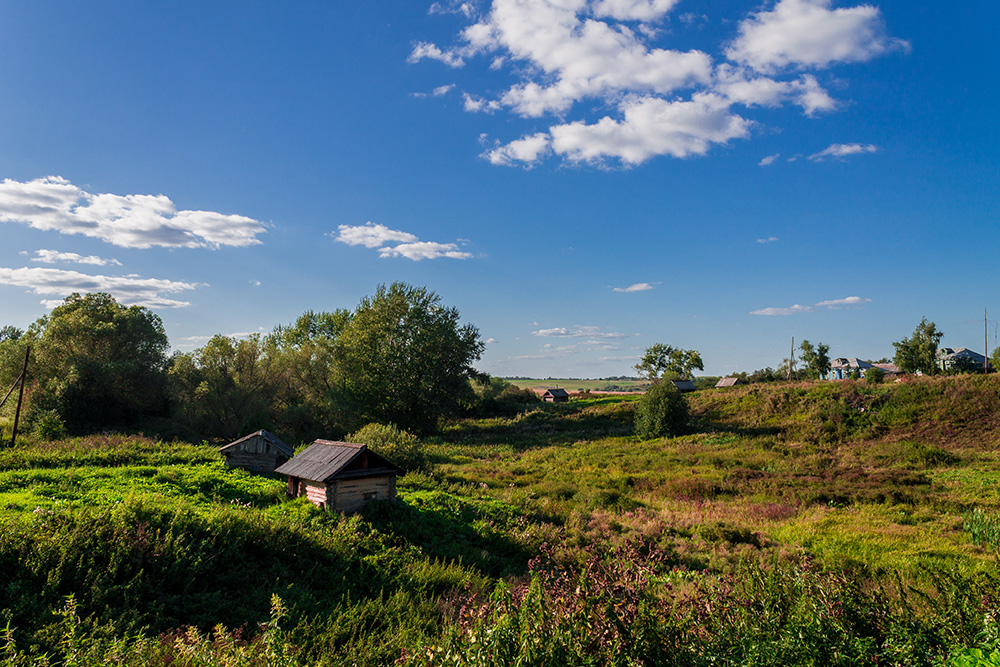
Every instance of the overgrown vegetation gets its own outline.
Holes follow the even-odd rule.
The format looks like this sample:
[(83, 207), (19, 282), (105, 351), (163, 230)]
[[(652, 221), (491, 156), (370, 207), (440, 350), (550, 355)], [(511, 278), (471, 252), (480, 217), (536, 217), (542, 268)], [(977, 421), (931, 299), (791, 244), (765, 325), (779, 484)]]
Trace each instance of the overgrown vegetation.
[(644, 439), (634, 435), (635, 396), (588, 396), (562, 404), (533, 404), (506, 416), (454, 418), (435, 437), (417, 438), (389, 425), (373, 426), (356, 437), (419, 449), (423, 463), (398, 481), (399, 503), (375, 503), (351, 518), (330, 514), (284, 495), (284, 480), (224, 468), (213, 447), (127, 436), (24, 441), (17, 449), (0, 451), (0, 628), (0, 661), (10, 665), (240, 665), (516, 665), (972, 665), (1000, 661), (1000, 571), (997, 566), (1000, 501), (1000, 380), (974, 375), (897, 383), (773, 383), (684, 395), (692, 422), (682, 435)]

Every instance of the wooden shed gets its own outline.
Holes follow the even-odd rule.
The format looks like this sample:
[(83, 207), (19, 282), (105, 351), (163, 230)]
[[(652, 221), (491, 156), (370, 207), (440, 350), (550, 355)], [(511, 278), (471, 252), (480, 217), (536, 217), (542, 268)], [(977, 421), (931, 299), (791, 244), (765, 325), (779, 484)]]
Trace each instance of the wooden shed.
[(568, 402), (569, 398), (569, 394), (565, 389), (559, 388), (548, 389), (543, 395), (542, 393), (542, 399), (546, 402)]
[(285, 443), (273, 433), (265, 430), (260, 430), (221, 447), (219, 451), (224, 456), (227, 467), (236, 467), (259, 472), (270, 472), (291, 459), (294, 454), (293, 447)]
[(405, 471), (381, 456), (368, 450), (367, 445), (324, 440), (317, 441), (275, 471), (280, 474), (288, 474), (288, 494), (293, 497), (304, 495), (314, 504), (323, 509), (344, 512), (355, 512), (371, 500), (396, 499), (396, 477)]
[(746, 383), (739, 377), (723, 377), (716, 383), (715, 388), (720, 388), (731, 387), (744, 384)]

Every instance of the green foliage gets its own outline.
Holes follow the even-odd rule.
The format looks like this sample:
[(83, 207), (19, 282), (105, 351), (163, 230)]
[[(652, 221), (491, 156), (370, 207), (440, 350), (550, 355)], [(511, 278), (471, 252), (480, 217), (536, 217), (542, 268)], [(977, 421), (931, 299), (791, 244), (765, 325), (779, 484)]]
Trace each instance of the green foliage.
[(703, 370), (704, 366), (699, 353), (694, 350), (685, 350), (660, 343), (656, 343), (647, 349), (639, 364), (634, 367), (640, 375), (654, 382), (661, 380), (690, 379), (694, 369)]
[(688, 406), (678, 390), (670, 383), (661, 383), (650, 388), (636, 404), (635, 413), (635, 431), (637, 436), (643, 439), (661, 438), (679, 435), (687, 426), (689, 419)]
[(880, 368), (877, 367), (871, 368), (865, 373), (865, 380), (870, 384), (880, 384), (883, 382), (885, 375), (885, 371)]
[(466, 412), (478, 417), (505, 416), (510, 417), (538, 405), (542, 402), (538, 394), (527, 388), (522, 389), (511, 383), (496, 377), (485, 376), (480, 378), (474, 378), (470, 381), (475, 397)]
[(988, 512), (979, 507), (977, 507), (965, 513), (963, 520), (963, 529), (969, 536), (972, 542), (985, 548), (1000, 552), (1000, 517), (994, 512)]
[(166, 406), (164, 388), (167, 340), (160, 317), (140, 306), (124, 307), (108, 294), (95, 293), (85, 295), (73, 294), (47, 316), (34, 324), (30, 333), (20, 339), (36, 338), (30, 377), (38, 383), (31, 397), (32, 410), (56, 410), (70, 432), (80, 433), (107, 427), (132, 426), (151, 416), (162, 414)]
[(419, 471), (428, 468), (428, 463), (424, 448), (415, 435), (392, 425), (372, 423), (347, 436), (347, 441), (367, 445), (375, 452), (408, 471)]
[(232, 439), (270, 425), (282, 385), (273, 350), (257, 333), (243, 340), (217, 335), (203, 347), (190, 354), (177, 354), (172, 358), (169, 373), (169, 384), (175, 420), (199, 437)]
[(443, 307), (439, 296), (425, 288), (412, 287), (403, 283), (394, 283), (390, 286), (380, 285), (373, 297), (363, 299), (338, 338), (337, 353), (342, 382), (361, 422), (392, 423), (423, 434), (435, 430), (439, 418), (457, 414), (462, 404), (468, 404), (471, 391), (468, 380), (477, 374), (471, 364), (481, 356), (484, 346), (477, 329), (471, 324), (460, 325), (458, 309)]
[(937, 373), (936, 354), (943, 333), (938, 330), (934, 322), (927, 322), (925, 316), (918, 325), (911, 337), (893, 343), (895, 350), (894, 363), (903, 371), (909, 373), (919, 372), (929, 376)]
[(39, 438), (50, 441), (66, 436), (66, 429), (63, 420), (55, 410), (43, 410), (34, 412), (33, 419), (33, 432)]
[(814, 379), (818, 379), (824, 376), (829, 372), (831, 365), (830, 359), (828, 354), (829, 350), (829, 346), (821, 342), (814, 347), (808, 340), (803, 340), (800, 346), (802, 354), (802, 360), (805, 366), (804, 370), (807, 378)]

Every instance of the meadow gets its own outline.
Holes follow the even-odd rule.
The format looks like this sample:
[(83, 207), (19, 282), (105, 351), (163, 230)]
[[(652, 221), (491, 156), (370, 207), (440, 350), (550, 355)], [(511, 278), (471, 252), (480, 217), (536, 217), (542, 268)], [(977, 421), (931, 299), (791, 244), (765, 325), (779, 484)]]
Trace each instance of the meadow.
[(633, 396), (584, 395), (564, 404), (540, 404), (514, 416), (453, 420), (423, 443), (429, 465), (398, 480), (400, 502), (372, 504), (357, 516), (341, 517), (285, 497), (283, 479), (224, 468), (214, 446), (119, 435), (27, 442), (0, 454), (0, 665), (952, 665), (1000, 664), (1000, 380), (992, 376), (957, 376), (883, 385), (852, 381), (763, 384), (697, 392), (686, 396), (693, 418), (687, 434), (642, 442), (632, 434)]

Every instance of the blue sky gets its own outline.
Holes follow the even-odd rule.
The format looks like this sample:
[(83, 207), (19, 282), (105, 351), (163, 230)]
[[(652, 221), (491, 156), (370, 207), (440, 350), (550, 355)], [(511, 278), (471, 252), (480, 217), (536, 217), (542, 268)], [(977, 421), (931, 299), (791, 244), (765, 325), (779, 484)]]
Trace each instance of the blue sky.
[(78, 2), (9, 0), (0, 4), (0, 323), (25, 327), (72, 291), (110, 291), (124, 303), (149, 306), (163, 318), (173, 348), (192, 351), (214, 334), (243, 335), (290, 322), (307, 309), (352, 308), (381, 283), (401, 281), (432, 288), (489, 342), (479, 368), (497, 375), (599, 377), (629, 373), (645, 348), (657, 341), (701, 351), (708, 375), (778, 366), (793, 339), (827, 342), (832, 356), (882, 358), (926, 316), (945, 333), (943, 344), (983, 350), (983, 308), (990, 309), (989, 344), (993, 348), (1000, 308), (994, 274), (998, 255), (998, 59), (991, 39), (1000, 20), (995, 4), (888, 0), (871, 5), (829, 0), (694, 2), (690, 0), (494, 0), (490, 2)]

